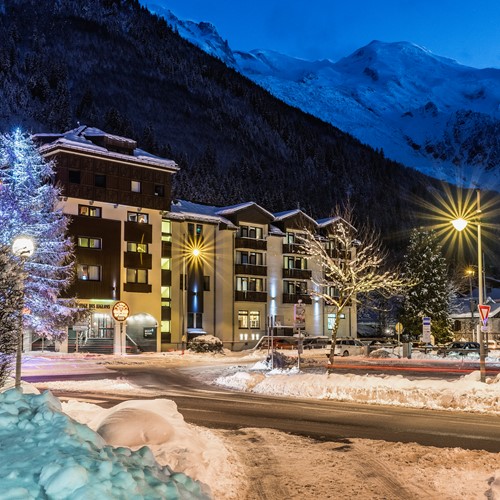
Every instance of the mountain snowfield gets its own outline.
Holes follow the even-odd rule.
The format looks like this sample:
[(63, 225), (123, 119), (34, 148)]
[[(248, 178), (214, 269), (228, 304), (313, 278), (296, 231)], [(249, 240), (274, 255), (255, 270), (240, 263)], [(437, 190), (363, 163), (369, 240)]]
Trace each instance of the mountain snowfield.
[(424, 48), (408, 42), (387, 43), (375, 41), (336, 62), (330, 60), (310, 61), (294, 58), (269, 50), (233, 51), (211, 24), (180, 20), (167, 9), (144, 2), (150, 10), (163, 17), (181, 36), (240, 72), (285, 102), (330, 123), (376, 149), (382, 149), (386, 156), (429, 175), (463, 186), (479, 186), (500, 190), (500, 69), (480, 69), (464, 66), (453, 60), (436, 55)]

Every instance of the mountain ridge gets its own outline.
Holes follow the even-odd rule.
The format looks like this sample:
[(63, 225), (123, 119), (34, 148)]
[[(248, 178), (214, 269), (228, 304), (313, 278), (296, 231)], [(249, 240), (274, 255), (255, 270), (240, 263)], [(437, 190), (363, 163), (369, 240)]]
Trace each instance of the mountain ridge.
[[(333, 125), (375, 148), (383, 150), (386, 156), (434, 177), (467, 187), (485, 185), (500, 191), (500, 68), (477, 69), (463, 65), (452, 59), (434, 54), (424, 47), (410, 42), (383, 42), (375, 40), (336, 62), (330, 60), (310, 61), (287, 56), (271, 50), (257, 49), (247, 52), (231, 49), (212, 26), (211, 37), (222, 42), (213, 43), (210, 53), (257, 83), (280, 99)], [(183, 22), (170, 12), (170, 22), (181, 35), (195, 44), (199, 44), (194, 31), (186, 33)], [(219, 52), (216, 47), (224, 42), (224, 50)], [(161, 16), (162, 7), (154, 7)]]

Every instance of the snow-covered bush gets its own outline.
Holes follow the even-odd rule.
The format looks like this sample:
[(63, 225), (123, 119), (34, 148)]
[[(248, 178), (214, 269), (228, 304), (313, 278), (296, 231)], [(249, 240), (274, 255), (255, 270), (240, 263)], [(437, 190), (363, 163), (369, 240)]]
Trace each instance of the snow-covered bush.
[(188, 350), (193, 352), (200, 353), (212, 352), (213, 353), (223, 353), (223, 345), (222, 341), (218, 338), (214, 336), (210, 335), (200, 335), (191, 340), (188, 344)]

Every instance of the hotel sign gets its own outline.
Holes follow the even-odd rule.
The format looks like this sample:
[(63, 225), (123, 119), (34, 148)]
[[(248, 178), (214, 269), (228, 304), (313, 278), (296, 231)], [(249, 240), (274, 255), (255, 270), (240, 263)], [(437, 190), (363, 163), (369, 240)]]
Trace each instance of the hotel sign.
[(119, 301), (114, 304), (111, 312), (113, 317), (116, 321), (125, 321), (128, 317), (130, 313), (129, 307), (126, 303), (122, 301)]

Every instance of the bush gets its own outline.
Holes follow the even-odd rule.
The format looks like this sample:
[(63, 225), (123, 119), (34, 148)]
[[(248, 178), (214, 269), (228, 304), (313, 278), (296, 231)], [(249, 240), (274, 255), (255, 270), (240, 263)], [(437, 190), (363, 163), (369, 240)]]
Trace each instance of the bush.
[(208, 352), (213, 353), (219, 353), (223, 354), (223, 345), (222, 341), (218, 338), (211, 335), (200, 335), (191, 340), (188, 344), (187, 347), (189, 351), (199, 353), (204, 353)]

